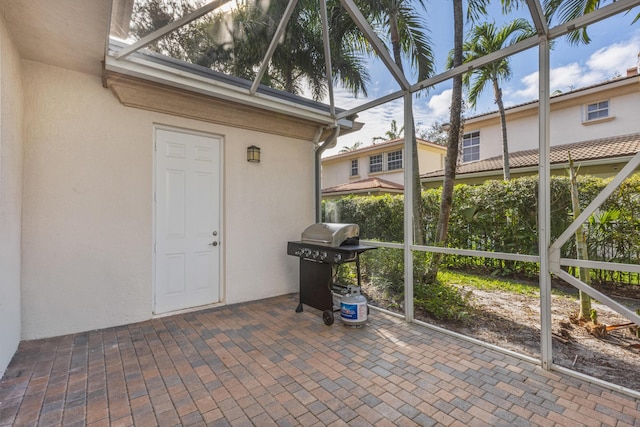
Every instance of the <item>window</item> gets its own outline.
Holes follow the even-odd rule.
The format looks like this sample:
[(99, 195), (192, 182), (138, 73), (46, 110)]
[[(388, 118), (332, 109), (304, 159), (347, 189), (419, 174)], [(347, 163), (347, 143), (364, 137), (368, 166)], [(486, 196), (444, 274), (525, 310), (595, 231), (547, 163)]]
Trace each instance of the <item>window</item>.
[(387, 169), (390, 170), (402, 169), (403, 165), (403, 159), (402, 150), (398, 150), (398, 151), (389, 152), (387, 155)]
[(470, 133), (463, 135), (463, 146), (462, 161), (467, 162), (476, 161), (480, 159), (480, 131)]
[(369, 173), (382, 172), (383, 168), (383, 158), (382, 154), (377, 154), (379, 155), (374, 155), (369, 157)]
[(358, 176), (359, 174), (358, 159), (352, 159), (351, 162), (351, 169), (350, 176)]
[(586, 112), (586, 121), (609, 117), (609, 100), (603, 101), (587, 105)]

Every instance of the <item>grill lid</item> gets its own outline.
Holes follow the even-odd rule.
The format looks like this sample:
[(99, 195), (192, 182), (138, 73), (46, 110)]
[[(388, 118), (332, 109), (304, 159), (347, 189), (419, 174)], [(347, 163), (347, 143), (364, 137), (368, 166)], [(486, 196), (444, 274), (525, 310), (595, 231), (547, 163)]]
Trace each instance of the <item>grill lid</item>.
[(302, 242), (333, 247), (338, 247), (342, 245), (357, 245), (359, 242), (359, 226), (355, 224), (329, 223), (316, 223), (306, 228), (303, 232), (301, 238)]

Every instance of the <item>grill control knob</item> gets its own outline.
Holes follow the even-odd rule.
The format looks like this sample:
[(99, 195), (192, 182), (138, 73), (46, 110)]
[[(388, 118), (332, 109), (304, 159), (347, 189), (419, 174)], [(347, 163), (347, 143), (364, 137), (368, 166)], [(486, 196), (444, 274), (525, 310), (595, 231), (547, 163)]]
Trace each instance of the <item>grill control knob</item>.
[(314, 252), (313, 250), (312, 256), (314, 259), (319, 257), (319, 252), (320, 251), (316, 250)]
[(342, 257), (342, 255), (338, 253), (337, 252), (334, 256), (334, 262), (338, 263), (339, 262), (341, 261)]
[(322, 260), (326, 259), (327, 256), (327, 252), (326, 251), (322, 251), (320, 254), (320, 259)]
[(307, 248), (306, 248), (302, 250), (304, 258), (305, 257), (309, 257), (311, 253), (311, 250)]

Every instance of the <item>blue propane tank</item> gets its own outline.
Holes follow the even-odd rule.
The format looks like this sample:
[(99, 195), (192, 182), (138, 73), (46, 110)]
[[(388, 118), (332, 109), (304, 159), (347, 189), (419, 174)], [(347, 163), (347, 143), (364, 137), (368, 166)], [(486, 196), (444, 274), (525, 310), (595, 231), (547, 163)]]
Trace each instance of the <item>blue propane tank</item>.
[(341, 297), (340, 306), (341, 320), (349, 325), (358, 326), (364, 324), (367, 319), (367, 300), (360, 292), (360, 287), (354, 286), (347, 286), (347, 294)]

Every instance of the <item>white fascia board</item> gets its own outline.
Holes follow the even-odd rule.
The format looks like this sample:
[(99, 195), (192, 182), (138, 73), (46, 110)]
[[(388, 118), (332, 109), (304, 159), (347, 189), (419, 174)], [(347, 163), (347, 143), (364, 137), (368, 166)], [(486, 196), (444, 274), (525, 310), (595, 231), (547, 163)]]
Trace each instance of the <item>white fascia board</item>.
[(338, 125), (346, 129), (353, 129), (355, 123), (351, 120), (345, 119), (335, 120), (328, 111), (323, 111), (304, 105), (260, 93), (252, 95), (247, 90), (219, 81), (190, 73), (157, 63), (139, 58), (129, 57), (125, 60), (118, 60), (107, 54), (105, 58), (105, 70), (111, 71), (140, 78), (193, 92), (228, 100), (250, 106), (320, 123), (329, 126), (334, 126)]

